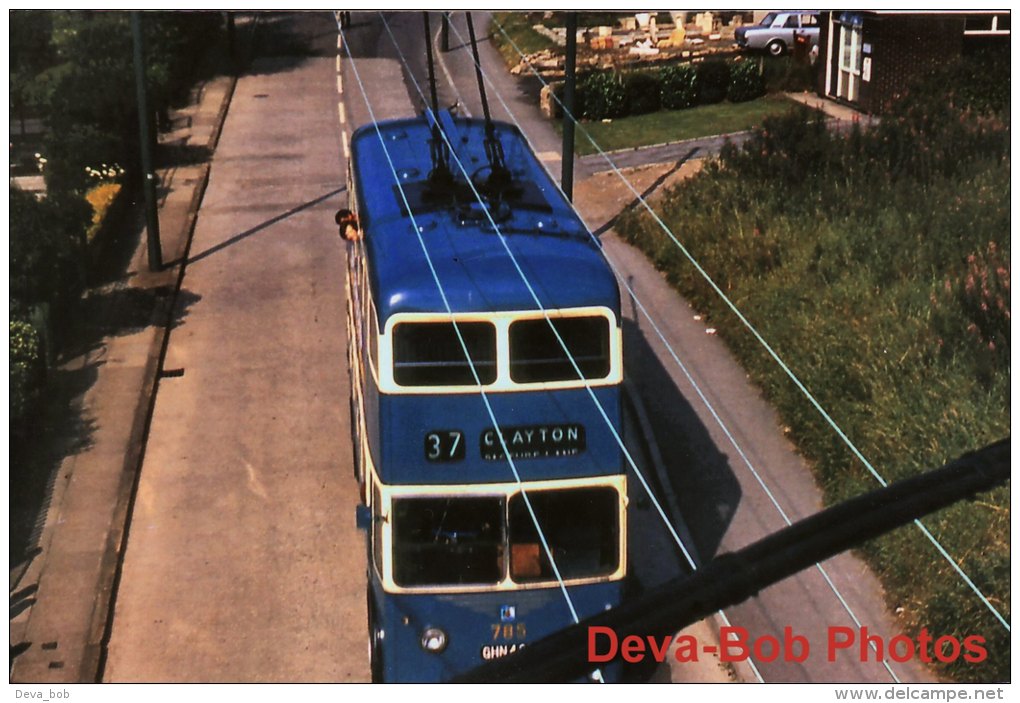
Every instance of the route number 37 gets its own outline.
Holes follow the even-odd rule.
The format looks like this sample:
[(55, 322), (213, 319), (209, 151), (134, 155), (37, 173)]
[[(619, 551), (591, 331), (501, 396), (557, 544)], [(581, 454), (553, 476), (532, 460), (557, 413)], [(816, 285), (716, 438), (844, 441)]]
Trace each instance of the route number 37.
[(437, 430), (426, 433), (424, 440), (424, 451), (426, 460), (432, 462), (449, 462), (462, 460), (465, 455), (463, 433), (458, 430)]

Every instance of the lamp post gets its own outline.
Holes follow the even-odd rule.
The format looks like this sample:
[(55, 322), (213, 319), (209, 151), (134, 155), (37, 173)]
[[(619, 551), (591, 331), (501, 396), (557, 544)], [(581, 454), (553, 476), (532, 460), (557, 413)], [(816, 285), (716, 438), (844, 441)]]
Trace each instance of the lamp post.
[(140, 16), (139, 11), (131, 11), (131, 19), (139, 126), (139, 134), (145, 205), (148, 259), (149, 270), (155, 272), (163, 269), (156, 192), (156, 175), (153, 170), (152, 161), (152, 135), (145, 81), (144, 58)]
[(574, 122), (576, 70), (576, 50), (577, 12), (568, 12), (566, 19), (566, 45), (564, 99), (563, 104), (563, 129), (561, 187), (568, 200), (572, 202), (574, 151)]

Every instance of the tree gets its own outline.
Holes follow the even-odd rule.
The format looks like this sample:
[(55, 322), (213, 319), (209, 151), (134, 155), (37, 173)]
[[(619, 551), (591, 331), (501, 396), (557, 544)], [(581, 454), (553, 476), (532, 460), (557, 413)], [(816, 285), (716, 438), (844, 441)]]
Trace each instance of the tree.
[(33, 307), (44, 304), (61, 305), (80, 293), (82, 284), (78, 263), (83, 254), (82, 246), (86, 229), (91, 220), (91, 208), (82, 198), (63, 193), (39, 202), (33, 195), (11, 186), (9, 203), (10, 263), (10, 292), (12, 314), (27, 314)]
[[(137, 169), (139, 144), (132, 39), (128, 12), (79, 12), (54, 13), (52, 43), (59, 64), (44, 75), (49, 82), (47, 109), (48, 135), (44, 146), (48, 160), (47, 182), (48, 188), (80, 190), (87, 187), (86, 168), (117, 164), (127, 169)], [(173, 100), (186, 93), (196, 60), (222, 20), (220, 13), (147, 12), (142, 14), (143, 31), (145, 36), (147, 89), (153, 113), (165, 114)]]
[(13, 11), (9, 13), (10, 29), (10, 98), (9, 113), (11, 118), (19, 120), (24, 132), (24, 121), (29, 117), (37, 114), (43, 104), (43, 94), (37, 89), (36, 78), (55, 63), (56, 59), (50, 40), (52, 29), (52, 13), (43, 11)]

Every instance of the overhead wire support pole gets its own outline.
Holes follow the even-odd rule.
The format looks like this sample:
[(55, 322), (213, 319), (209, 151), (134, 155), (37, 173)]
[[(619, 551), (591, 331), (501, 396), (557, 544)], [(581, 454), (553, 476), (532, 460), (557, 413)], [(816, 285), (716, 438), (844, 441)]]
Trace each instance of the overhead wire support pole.
[(561, 189), (569, 201), (573, 201), (574, 142), (575, 136), (574, 121), (575, 105), (577, 12), (568, 12), (566, 19), (565, 79), (564, 88), (563, 131), (562, 154)]
[(428, 77), (432, 107), (435, 116), (438, 120), (438, 105), (437, 88), (435, 76), (433, 54), (431, 41), (431, 37), (429, 13), (423, 10), (423, 18), (426, 43)]
[(156, 191), (156, 175), (153, 170), (152, 147), (152, 137), (145, 79), (143, 41), (139, 11), (132, 11), (131, 16), (137, 104), (138, 110), (141, 164), (143, 175), (143, 191), (145, 203), (148, 262), (149, 270), (155, 272), (163, 269)]
[(739, 603), (764, 588), (821, 561), (956, 502), (1005, 484), (1010, 479), (1010, 442), (1009, 438), (968, 454), (939, 469), (892, 484), (833, 506), (768, 536), (743, 549), (717, 557), (691, 575), (672, 580), (635, 599), (563, 630), (514, 653), (451, 679), (456, 683), (507, 682), (556, 682), (574, 679), (593, 665), (587, 650), (591, 627), (609, 628), (622, 641), (625, 636), (668, 638), (686, 626), (722, 608)]

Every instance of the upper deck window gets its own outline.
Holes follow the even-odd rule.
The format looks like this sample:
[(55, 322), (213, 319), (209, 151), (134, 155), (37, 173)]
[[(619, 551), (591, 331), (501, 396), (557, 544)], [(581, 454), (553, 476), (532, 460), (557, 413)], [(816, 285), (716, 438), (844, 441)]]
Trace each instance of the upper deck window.
[(965, 25), (964, 34), (1010, 34), (1010, 14), (976, 14), (967, 16), (965, 20)]
[(578, 369), (585, 379), (604, 379), (610, 372), (610, 334), (608, 318), (599, 316), (524, 320), (516, 321), (511, 324), (509, 333), (510, 355), (510, 372), (512, 380), (517, 383), (548, 382), (578, 380)]
[[(394, 329), (394, 346), (393, 375), (396, 383), (402, 386), (472, 386), (479, 382), (484, 385), (493, 383), (496, 378), (496, 330), (490, 322), (459, 322), (456, 329), (451, 322), (415, 322), (397, 324)], [(465, 346), (470, 360), (465, 355)]]

